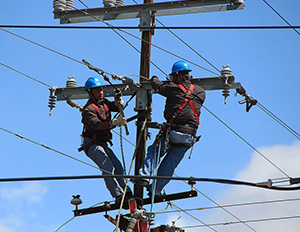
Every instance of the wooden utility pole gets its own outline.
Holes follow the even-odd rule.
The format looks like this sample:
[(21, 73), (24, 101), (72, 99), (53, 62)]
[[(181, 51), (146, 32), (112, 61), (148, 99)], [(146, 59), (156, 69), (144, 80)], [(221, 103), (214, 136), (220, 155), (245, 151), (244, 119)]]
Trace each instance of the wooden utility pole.
[[(152, 97), (151, 95), (147, 93), (146, 100), (147, 100), (146, 105), (146, 109), (144, 109), (138, 113), (137, 128), (137, 140), (135, 168), (135, 175), (139, 175), (139, 170), (143, 163), (145, 156), (146, 145), (147, 133), (147, 127), (142, 128), (143, 126), (143, 122), (147, 119), (149, 115), (144, 113), (143, 110), (147, 110), (151, 107), (151, 103)], [(152, 30), (147, 30), (142, 32), (141, 53), (140, 68), (140, 82), (144, 82), (143, 77), (149, 78), (150, 68), (150, 64), (151, 44)], [(134, 196), (139, 198), (143, 198), (143, 186), (134, 185)], [(153, 3), (153, 0), (144, 0), (144, 3)], [(152, 23), (152, 18), (150, 14), (150, 26)], [(138, 142), (140, 135), (142, 138)], [(138, 97), (136, 101), (139, 101)]]

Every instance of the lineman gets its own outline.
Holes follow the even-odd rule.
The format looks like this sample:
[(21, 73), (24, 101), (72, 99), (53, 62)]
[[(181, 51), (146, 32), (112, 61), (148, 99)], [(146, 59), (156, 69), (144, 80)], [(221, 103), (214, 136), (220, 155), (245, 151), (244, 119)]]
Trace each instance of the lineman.
[[(93, 160), (98, 166), (102, 172), (102, 175), (124, 175), (124, 171), (120, 162), (113, 152), (108, 146), (108, 142), (112, 145), (111, 141), (112, 137), (110, 130), (114, 127), (127, 124), (127, 121), (125, 117), (121, 117), (111, 120), (111, 111), (119, 111), (114, 102), (112, 102), (104, 98), (103, 85), (98, 78), (90, 77), (85, 84), (85, 89), (89, 95), (89, 100), (83, 108), (82, 115), (82, 122), (84, 126), (82, 135), (84, 139), (82, 146), (87, 156)], [(124, 179), (109, 178), (105, 178), (105, 183), (112, 196), (116, 199), (116, 203), (119, 203), (125, 188), (125, 183)], [(129, 187), (127, 187), (126, 197), (131, 197), (132, 193)]]
[[(155, 175), (155, 169), (158, 168), (157, 176), (167, 176), (172, 177), (175, 169), (182, 159), (185, 153), (197, 140), (196, 133), (199, 123), (200, 109), (205, 100), (205, 91), (200, 86), (191, 84), (191, 77), (189, 73), (191, 69), (188, 63), (184, 61), (178, 61), (172, 66), (171, 81), (167, 83), (164, 83), (155, 76), (151, 77), (152, 86), (155, 91), (166, 98), (164, 113), (164, 116), (167, 122), (156, 138), (156, 140), (152, 145), (148, 147), (147, 154), (143, 164), (139, 171), (140, 176), (151, 176)], [(160, 195), (162, 190), (169, 180), (158, 179), (156, 186), (149, 185), (149, 179), (137, 179), (132, 181), (147, 187), (150, 196), (154, 190), (156, 195)], [(165, 155), (159, 167), (157, 167), (161, 157)], [(160, 155), (158, 156), (159, 151), (160, 151)]]

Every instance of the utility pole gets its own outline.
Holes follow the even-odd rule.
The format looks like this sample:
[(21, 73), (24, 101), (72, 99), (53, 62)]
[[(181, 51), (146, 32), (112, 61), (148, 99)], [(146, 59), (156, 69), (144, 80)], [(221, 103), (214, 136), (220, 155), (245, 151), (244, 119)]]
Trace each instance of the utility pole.
[[(147, 133), (147, 127), (142, 128), (143, 126), (143, 122), (148, 118), (151, 105), (152, 97), (148, 90), (144, 96), (146, 103), (146, 109), (143, 110), (138, 112), (137, 129), (137, 141), (135, 167), (135, 175), (139, 175), (139, 170), (144, 160), (145, 156), (146, 145)], [(140, 70), (140, 82), (145, 81), (142, 77), (149, 79), (150, 67), (151, 43), (152, 34), (152, 30), (148, 29), (142, 31), (141, 51)], [(134, 196), (139, 198), (143, 198), (143, 186), (134, 185)], [(152, 16), (150, 12), (147, 13), (150, 15), (145, 15), (149, 17), (150, 26), (152, 23)], [(153, 3), (153, 0), (144, 0), (144, 3)], [(137, 95), (137, 101), (140, 101), (138, 93)], [(139, 26), (143, 26), (143, 20), (141, 20), (141, 25)], [(145, 110), (148, 111), (145, 115)], [(139, 138), (141, 138), (139, 142)]]
[[(153, 3), (153, 0), (144, 0), (144, 4), (131, 5), (119, 7), (105, 8), (91, 8), (80, 10), (71, 10), (67, 7), (62, 7), (63, 0), (54, 0), (54, 18), (59, 19), (61, 24), (80, 23), (86, 22), (101, 21), (136, 18), (140, 18), (140, 29), (142, 32), (140, 59), (140, 80), (141, 86), (134, 89), (130, 88), (123, 91), (123, 96), (130, 96), (136, 93), (136, 104), (134, 109), (137, 113), (137, 123), (135, 159), (135, 176), (139, 174), (139, 170), (144, 161), (148, 131), (146, 123), (150, 115), (152, 104), (152, 86), (149, 82), (150, 66), (151, 44), (152, 35), (154, 35), (155, 16), (179, 15), (188, 14), (239, 10), (244, 8), (244, 0), (191, 0)], [(193, 78), (192, 83), (200, 86), (206, 90), (222, 90), (223, 95), (226, 103), (230, 89), (241, 89), (241, 83), (236, 83), (229, 66), (226, 66), (221, 72), (221, 76), (210, 78)], [(56, 96), (58, 101), (66, 101), (71, 107), (82, 108), (73, 100), (78, 99), (86, 99), (88, 96), (83, 86), (79, 87), (72, 80), (68, 80), (66, 88), (51, 87), (50, 92), (49, 103), (50, 111), (50, 115), (55, 106)], [(79, 196), (75, 196), (72, 204), (76, 205), (74, 212), (74, 216), (79, 216), (102, 212), (106, 212), (105, 217), (114, 224), (124, 231), (130, 227), (127, 225), (135, 220), (128, 220), (126, 215), (120, 215), (120, 224), (114, 219), (107, 215), (107, 211), (118, 209), (119, 205), (106, 203), (101, 206), (78, 209), (79, 200)], [(130, 199), (128, 203), (131, 215), (131, 219), (135, 219), (133, 213), (135, 209), (139, 210), (142, 205), (153, 203), (151, 198), (143, 198), (143, 187), (138, 185), (134, 185), (134, 193), (135, 199)], [(191, 191), (165, 195), (159, 197), (155, 197), (154, 203), (183, 199), (197, 196), (197, 192), (193, 188), (194, 182), (190, 181)], [(151, 220), (149, 213), (147, 221), (143, 221), (144, 218), (140, 219), (141, 230), (137, 229), (139, 222), (133, 231), (148, 231), (148, 224)], [(114, 94), (114, 89), (111, 85), (103, 86), (105, 97), (112, 97)], [(113, 86), (119, 88), (124, 87), (124, 84), (117, 84)], [(245, 96), (249, 98), (245, 92), (243, 92)], [(137, 200), (142, 198), (143, 202)]]

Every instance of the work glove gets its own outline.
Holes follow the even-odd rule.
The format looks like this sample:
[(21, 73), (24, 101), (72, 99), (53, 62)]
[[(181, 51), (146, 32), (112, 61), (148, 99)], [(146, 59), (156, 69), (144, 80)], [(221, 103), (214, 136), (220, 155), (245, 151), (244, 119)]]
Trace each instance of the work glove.
[(111, 122), (111, 127), (122, 126), (126, 125), (127, 123), (127, 119), (124, 117), (120, 117), (113, 119)]

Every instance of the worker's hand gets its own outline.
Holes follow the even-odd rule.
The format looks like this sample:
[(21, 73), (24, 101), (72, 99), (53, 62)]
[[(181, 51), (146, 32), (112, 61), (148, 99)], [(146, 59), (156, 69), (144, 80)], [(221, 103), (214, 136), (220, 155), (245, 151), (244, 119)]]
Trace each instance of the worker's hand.
[(127, 119), (124, 117), (119, 117), (114, 119), (113, 119), (111, 123), (111, 127), (122, 126), (123, 126), (127, 124)]

